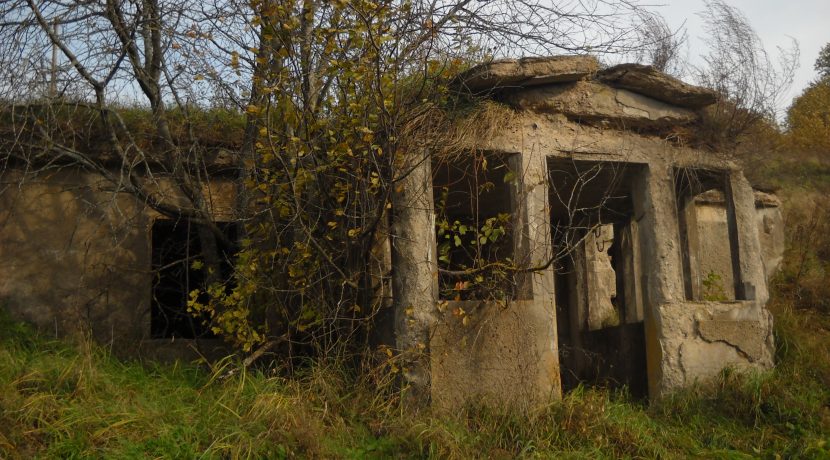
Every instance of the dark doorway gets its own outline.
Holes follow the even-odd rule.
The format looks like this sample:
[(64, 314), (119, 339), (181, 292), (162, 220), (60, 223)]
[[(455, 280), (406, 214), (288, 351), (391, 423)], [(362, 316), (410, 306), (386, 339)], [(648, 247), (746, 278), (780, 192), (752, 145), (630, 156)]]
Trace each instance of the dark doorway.
[(643, 172), (643, 166), (609, 162), (588, 162), (565, 160), (549, 161), (549, 174), (552, 232), (553, 244), (557, 255), (555, 267), (556, 308), (562, 385), (565, 392), (580, 385), (625, 388), (635, 397), (647, 397), (647, 376), (642, 292), (640, 281), (645, 268), (641, 265), (637, 221), (634, 211), (631, 188), (638, 174)]
[[(201, 259), (201, 246), (196, 225), (184, 220), (176, 221), (165, 219), (158, 219), (152, 225), (152, 267), (154, 275), (152, 290), (151, 323), (151, 338), (215, 338), (207, 322), (208, 317), (196, 317), (187, 311), (187, 304), (191, 291), (204, 287), (205, 279), (204, 269), (198, 263)], [(220, 276), (231, 289), (232, 258), (238, 249), (218, 242), (221, 259)], [(236, 242), (238, 233), (236, 223), (216, 223), (230, 242)]]

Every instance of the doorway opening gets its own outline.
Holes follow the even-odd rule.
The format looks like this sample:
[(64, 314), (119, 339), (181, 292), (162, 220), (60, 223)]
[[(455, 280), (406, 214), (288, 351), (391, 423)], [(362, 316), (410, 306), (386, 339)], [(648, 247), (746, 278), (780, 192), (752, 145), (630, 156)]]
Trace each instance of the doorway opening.
[(551, 209), (552, 238), (555, 255), (555, 296), (562, 386), (565, 392), (582, 385), (616, 388), (626, 387), (634, 397), (647, 397), (647, 379), (643, 304), (641, 282), (644, 271), (640, 254), (638, 224), (632, 200), (632, 187), (638, 175), (644, 173), (644, 166), (613, 162), (590, 162), (558, 159), (549, 161), (549, 201)]

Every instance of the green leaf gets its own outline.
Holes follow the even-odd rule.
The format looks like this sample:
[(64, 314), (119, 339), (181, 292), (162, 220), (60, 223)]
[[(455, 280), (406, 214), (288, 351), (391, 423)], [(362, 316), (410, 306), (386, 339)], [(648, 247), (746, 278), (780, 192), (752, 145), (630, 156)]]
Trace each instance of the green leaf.
[(455, 235), (454, 238), (454, 242), (456, 247), (457, 247), (461, 246), (462, 242), (459, 236), (457, 235)]

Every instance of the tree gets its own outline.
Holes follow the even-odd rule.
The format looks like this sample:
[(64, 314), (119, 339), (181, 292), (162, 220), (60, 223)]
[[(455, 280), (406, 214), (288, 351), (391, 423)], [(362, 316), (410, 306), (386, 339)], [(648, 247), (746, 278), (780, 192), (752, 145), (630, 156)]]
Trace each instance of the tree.
[[(395, 185), (410, 172), (403, 158), (415, 151), (452, 149), (453, 143), (436, 133), (452, 131), (447, 108), (459, 100), (448, 91), (448, 77), (474, 59), (489, 59), (509, 55), (625, 51), (637, 46), (618, 19), (639, 9), (634, 2), (623, 0), (548, 3), (534, 0), (483, 2), (469, 1), (269, 0), (208, 2), (147, 0), (95, 0), (89, 1), (13, 0), (0, 7), (0, 66), (3, 70), (4, 117), (9, 121), (2, 148), (7, 161), (23, 164), (33, 171), (55, 162), (74, 165), (104, 177), (116, 193), (128, 193), (168, 217), (197, 225), (208, 282), (202, 294), (194, 292), (189, 307), (209, 315), (213, 329), (248, 350), (261, 343), (301, 346), (323, 353), (355, 349), (365, 343), (369, 321), (378, 310), (380, 278), (373, 248), (385, 234)], [(203, 189), (210, 180), (214, 152), (199, 121), (203, 113), (220, 109), (230, 118), (244, 118), (239, 144), (232, 146), (238, 172), (239, 204), (236, 215), (244, 230), (231, 284), (217, 276), (221, 256), (216, 245), (227, 237), (214, 222)], [(137, 124), (129, 115), (128, 104), (142, 113)], [(162, 193), (166, 183), (174, 186), (173, 194)]]
[(819, 74), (819, 79), (812, 83), (794, 100), (787, 113), (787, 136), (791, 144), (802, 151), (822, 155), (830, 154), (830, 42), (821, 49), (815, 64), (815, 69)]
[(821, 79), (825, 79), (830, 78), (830, 43), (828, 43), (820, 50), (819, 55), (815, 63), (814, 68), (818, 72)]
[(687, 33), (683, 25), (675, 31), (670, 27), (662, 15), (642, 10), (638, 15), (641, 24), (636, 29), (642, 46), (635, 55), (636, 60), (653, 66), (660, 71), (679, 77), (684, 73), (685, 62), (680, 53), (687, 40)]
[(808, 86), (801, 95), (794, 100), (787, 113), (787, 135), (791, 144), (805, 152), (814, 153), (826, 157), (830, 152), (830, 82), (827, 78), (817, 81)]

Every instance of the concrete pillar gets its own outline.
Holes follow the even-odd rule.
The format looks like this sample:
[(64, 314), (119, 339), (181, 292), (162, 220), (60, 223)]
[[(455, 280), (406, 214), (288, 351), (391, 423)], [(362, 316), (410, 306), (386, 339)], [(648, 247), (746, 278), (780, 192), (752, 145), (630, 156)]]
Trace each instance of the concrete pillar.
[(740, 171), (732, 171), (729, 175), (726, 192), (728, 217), (733, 251), (733, 264), (736, 274), (736, 295), (738, 299), (755, 301), (759, 306), (765, 304), (769, 298), (762, 256), (762, 252), (757, 227), (754, 192), (750, 184)]
[(620, 319), (619, 312), (611, 299), (617, 295), (616, 282), (616, 273), (612, 264), (608, 252), (614, 242), (613, 225), (607, 224), (598, 227), (590, 231), (583, 245), (586, 263), (588, 319), (587, 330), (592, 331), (619, 325)]
[(393, 275), (392, 291), (394, 299), (396, 347), (401, 355), (403, 377), (412, 401), (422, 405), (428, 403), (430, 391), (429, 346), (430, 331), (435, 319), (435, 308), (438, 297), (438, 273), (435, 234), (435, 223), (430, 156), (426, 151), (405, 158), (400, 168), (400, 178), (395, 184), (392, 198), (393, 218), (391, 231)]
[(550, 210), (548, 204), (548, 181), (546, 156), (536, 150), (532, 150), (509, 157), (508, 165), (517, 178), (511, 185), (514, 251), (513, 258), (519, 268), (541, 268), (530, 272), (520, 272), (516, 274), (517, 290), (516, 301), (507, 308), (513, 308), (527, 325), (526, 335), (533, 331), (528, 337), (531, 346), (523, 353), (537, 361), (530, 372), (536, 374), (528, 377), (534, 384), (526, 389), (536, 402), (544, 402), (550, 397), (560, 398), (561, 394), (554, 292), (554, 268), (551, 260), (553, 253), (550, 224)]
[(641, 283), (643, 293), (646, 351), (649, 394), (654, 398), (662, 393), (662, 378), (665, 366), (662, 345), (662, 327), (660, 315), (660, 306), (685, 300), (678, 224), (674, 191), (674, 178), (672, 168), (668, 165), (655, 164), (635, 175), (632, 187), (632, 195), (634, 206), (634, 217), (638, 224), (643, 277)]
[(702, 299), (700, 280), (701, 276), (699, 268), (698, 253), (700, 246), (697, 215), (697, 209), (695, 196), (689, 195), (687, 196), (677, 197), (679, 209), (678, 214), (678, 220), (683, 269), (685, 292), (687, 300), (697, 300)]
[(530, 274), (530, 304), (532, 311), (527, 312), (526, 318), (533, 320), (540, 332), (537, 336), (536, 348), (540, 361), (538, 369), (540, 380), (549, 382), (549, 386), (542, 389), (541, 393), (546, 393), (555, 398), (561, 397), (560, 367), (558, 345), (558, 335), (556, 319), (554, 267), (551, 262), (554, 252), (551, 232), (550, 211), (548, 200), (548, 184), (547, 159), (538, 149), (531, 149), (522, 154), (521, 184), (523, 193), (518, 197), (523, 200), (526, 214), (527, 256), (529, 266), (536, 267), (548, 266)]
[(634, 323), (643, 321), (644, 317), (642, 295), (642, 288), (640, 285), (640, 281), (642, 274), (642, 262), (640, 252), (638, 228), (637, 221), (632, 218), (627, 225), (623, 227), (619, 240), (621, 247), (619, 251), (623, 258), (622, 265), (624, 280), (624, 305), (625, 323)]

